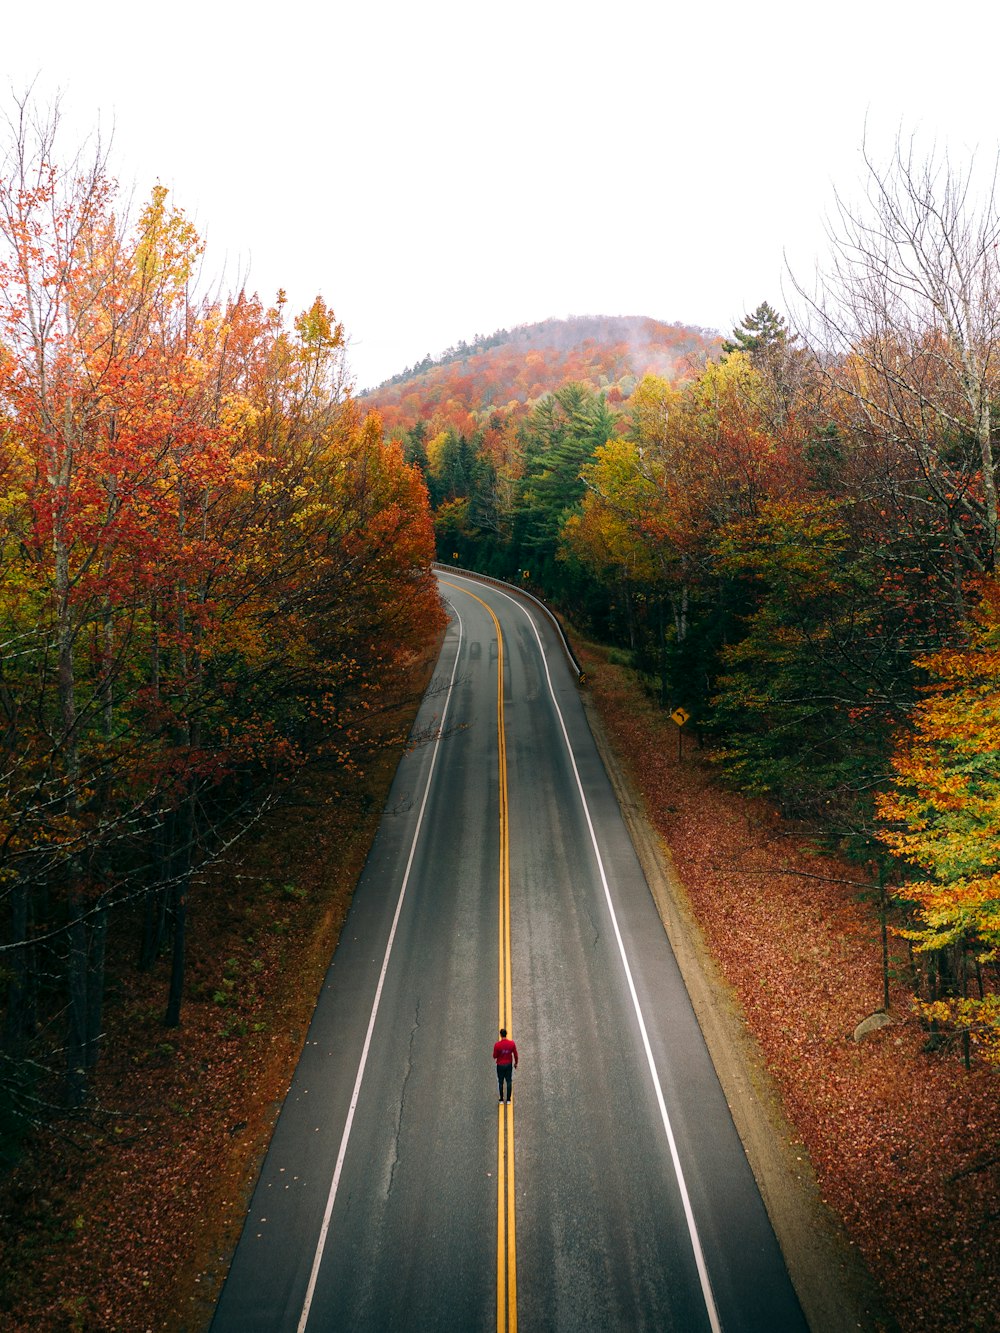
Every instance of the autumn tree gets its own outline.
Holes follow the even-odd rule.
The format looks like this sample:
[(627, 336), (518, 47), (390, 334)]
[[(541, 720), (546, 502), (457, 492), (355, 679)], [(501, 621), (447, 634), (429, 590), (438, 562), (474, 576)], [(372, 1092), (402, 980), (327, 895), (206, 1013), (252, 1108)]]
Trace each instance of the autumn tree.
[(383, 439), (379, 419), (362, 417), (346, 389), (343, 329), (320, 298), (288, 324), (282, 298), (270, 309), (243, 293), (221, 302), (192, 296), (202, 242), (159, 186), (132, 222), (121, 212), (102, 158), (54, 166), (55, 122), (36, 124), (26, 103), (19, 107), (0, 191), (0, 470), (5, 484), (0, 511), (0, 895), (4, 912), (4, 1049), (14, 1068), (44, 1070), (54, 1051), (65, 1052), (65, 1100), (78, 1106), (101, 1045), (104, 974), (112, 918), (132, 920), (137, 901), (143, 903), (141, 964), (150, 968), (167, 945), (171, 956), (166, 1022), (180, 1021), (189, 899), (199, 873), (279, 795), (284, 777), (303, 762), (348, 766), (364, 759), (369, 715), (387, 704), (406, 663), (442, 621), (430, 565), (434, 545), (422, 473)]
[(582, 473), (587, 489), (580, 516), (570, 519), (565, 530), (566, 543), (593, 572), (607, 579), (615, 551), (627, 556), (638, 579), (628, 581), (621, 563), (613, 571), (628, 618), (628, 639), (638, 650), (637, 661), (659, 677), (661, 698), (683, 703), (705, 717), (719, 667), (720, 645), (736, 633), (743, 604), (718, 560), (718, 539), (732, 524), (754, 519), (770, 498), (791, 494), (803, 479), (800, 441), (789, 413), (780, 430), (775, 426), (766, 379), (744, 352), (734, 351), (720, 363), (710, 363), (701, 374), (678, 388), (655, 376), (645, 376), (631, 396), (625, 420), (629, 449), (610, 444)]
[(703, 713), (714, 690), (722, 645), (736, 637), (745, 603), (718, 561), (718, 542), (731, 525), (754, 521), (769, 501), (796, 494), (802, 484), (802, 443), (794, 417), (786, 414), (779, 429), (771, 408), (768, 383), (743, 352), (734, 352), (718, 363), (710, 363), (697, 378), (684, 385), (658, 434), (643, 451), (643, 467), (657, 473), (663, 494), (664, 538), (673, 553), (672, 575), (677, 585), (671, 595), (675, 609), (678, 685), (688, 707)]
[(9, 772), (8, 884), (15, 900), (15, 938), (27, 916), (19, 902), (26, 880), (45, 883), (64, 904), (64, 923), (54, 922), (66, 944), (68, 1098), (81, 1101), (85, 1068), (97, 1058), (108, 886), (101, 848), (121, 839), (126, 811), (115, 798), (130, 787), (115, 780), (113, 752), (129, 748), (116, 734), (114, 689), (122, 677), (137, 613), (145, 546), (135, 519), (141, 510), (158, 507), (156, 475), (167, 451), (162, 421), (155, 421), (138, 383), (140, 365), (149, 369), (159, 354), (151, 308), (162, 281), (148, 269), (148, 227), (131, 238), (111, 207), (113, 191), (99, 146), (90, 160), (61, 171), (52, 163), (56, 122), (34, 123), (27, 101), (19, 105), (0, 193), (0, 272), (6, 349), (4, 395), (23, 455), (27, 525), (19, 563), (31, 565), (27, 583), (45, 589), (31, 643), (20, 641), (11, 704), (19, 726), (6, 737), (18, 760)]
[(921, 1009), (928, 1021), (962, 1037), (967, 1054), (974, 1043), (995, 1063), (1000, 1063), (1000, 997), (997, 962), (1000, 952), (1000, 603), (1000, 583), (994, 575), (978, 582), (966, 645), (931, 655), (920, 663), (931, 678), (913, 712), (911, 729), (901, 734), (894, 759), (892, 787), (878, 797), (882, 841), (899, 857), (907, 876), (898, 893), (913, 905), (915, 920), (905, 933), (928, 963)]
[(622, 438), (614, 438), (597, 448), (593, 461), (583, 466), (581, 475), (587, 490), (578, 511), (570, 514), (562, 528), (562, 544), (612, 592), (616, 627), (633, 650), (639, 646), (645, 598), (654, 595), (661, 571), (660, 555), (665, 551), (654, 535), (658, 527), (660, 492), (643, 470), (636, 444)]

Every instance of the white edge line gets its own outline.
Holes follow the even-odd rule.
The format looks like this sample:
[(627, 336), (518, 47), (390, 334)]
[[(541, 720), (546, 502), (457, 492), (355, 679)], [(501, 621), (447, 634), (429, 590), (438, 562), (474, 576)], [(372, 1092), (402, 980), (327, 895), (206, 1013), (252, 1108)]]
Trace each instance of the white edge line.
[(388, 938), (354, 1086), (314, 1257), (301, 1315), (297, 1327), (297, 1333), (305, 1333), (329, 1229), (368, 1056), (394, 939), (421, 829), (446, 718), (450, 706), (464, 632), (461, 614), (453, 606), (459, 629), (459, 638), (438, 734), (434, 741), (434, 747), (403, 878)]
[(713, 1333), (721, 1333), (721, 1324), (713, 1293), (675, 1138), (650, 1043), (646, 1026), (627, 957), (591, 815), (562, 713), (557, 702), (546, 655), (534, 618), (518, 600), (497, 589), (499, 594), (521, 610), (527, 617), (539, 646), (551, 698), (558, 717), (584, 812), (613, 928), (638, 1024), (673, 1165), (708, 1316)]

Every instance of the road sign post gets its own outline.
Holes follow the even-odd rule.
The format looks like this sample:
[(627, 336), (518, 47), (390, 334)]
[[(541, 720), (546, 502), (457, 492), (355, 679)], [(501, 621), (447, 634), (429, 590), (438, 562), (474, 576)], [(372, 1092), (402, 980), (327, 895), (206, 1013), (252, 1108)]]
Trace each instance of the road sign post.
[(679, 707), (671, 713), (671, 718), (675, 723), (678, 729), (678, 761), (680, 762), (682, 758), (682, 744), (683, 728), (685, 724), (689, 719), (689, 714), (683, 707)]

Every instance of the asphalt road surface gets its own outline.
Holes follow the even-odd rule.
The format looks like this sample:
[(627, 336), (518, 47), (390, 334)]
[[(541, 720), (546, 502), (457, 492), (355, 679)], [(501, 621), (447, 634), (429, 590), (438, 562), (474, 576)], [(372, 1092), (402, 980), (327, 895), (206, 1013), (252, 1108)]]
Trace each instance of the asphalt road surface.
[[(442, 572), (441, 590), (453, 613), (435, 678), (416, 724), (440, 734), (404, 758), (318, 1004), (300, 1063), (276, 1128), (212, 1326), (213, 1333), (289, 1330), (656, 1330), (790, 1333), (806, 1326), (675, 962), (581, 708), (574, 677), (546, 615), (505, 590)], [(499, 1106), (491, 1050), (500, 1026), (508, 1027), (521, 1055), (510, 1106)]]

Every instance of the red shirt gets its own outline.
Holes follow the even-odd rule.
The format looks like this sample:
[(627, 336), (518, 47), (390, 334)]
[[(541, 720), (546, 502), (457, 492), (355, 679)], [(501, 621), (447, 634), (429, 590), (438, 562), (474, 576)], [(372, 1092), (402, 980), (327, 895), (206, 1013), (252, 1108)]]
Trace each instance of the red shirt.
[(518, 1054), (516, 1045), (511, 1038), (502, 1038), (495, 1043), (493, 1050), (493, 1057), (497, 1065), (509, 1065), (513, 1062), (515, 1068), (518, 1063)]

